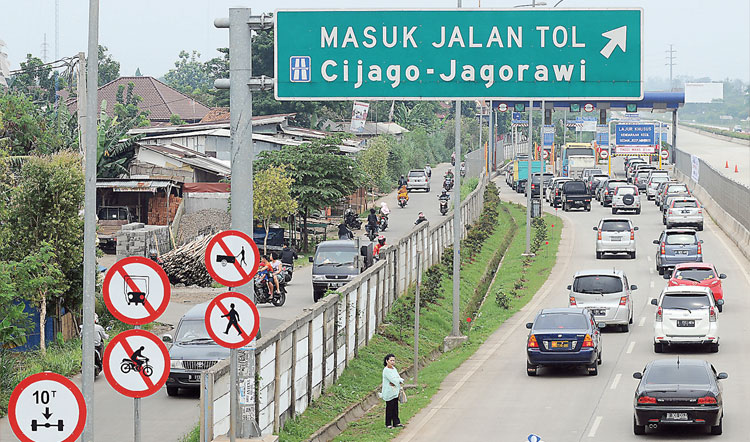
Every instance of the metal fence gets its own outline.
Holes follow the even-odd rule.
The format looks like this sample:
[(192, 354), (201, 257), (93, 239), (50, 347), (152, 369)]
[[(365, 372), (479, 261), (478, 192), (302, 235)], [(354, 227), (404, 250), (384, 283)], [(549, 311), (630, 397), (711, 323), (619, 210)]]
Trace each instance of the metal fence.
[(691, 181), (695, 182), (697, 176), (697, 184), (701, 186), (721, 208), (747, 229), (750, 230), (750, 188), (722, 174), (700, 159), (678, 149), (674, 149), (675, 167)]
[[(422, 267), (438, 263), (444, 250), (453, 243), (453, 217), (451, 212), (439, 222), (420, 224), (396, 244), (388, 246), (380, 252), (381, 260), (339, 290), (339, 296), (327, 296), (299, 315), (257, 341), (254, 351), (258, 379), (255, 394), (255, 417), (263, 435), (268, 435), (282, 427), (285, 421), (303, 412), (312, 401), (321, 396), (327, 387), (333, 384), (362, 346), (367, 344), (390, 311), (394, 301), (415, 281), (418, 273), (416, 254), (418, 250), (423, 251)], [(224, 360), (205, 372), (201, 379), (200, 441), (211, 441), (216, 436), (224, 434), (229, 430), (229, 360)], [(485, 188), (489, 180), (486, 174), (481, 174), (478, 186), (461, 204), (462, 237), (466, 232), (465, 226), (475, 221), (481, 213)]]

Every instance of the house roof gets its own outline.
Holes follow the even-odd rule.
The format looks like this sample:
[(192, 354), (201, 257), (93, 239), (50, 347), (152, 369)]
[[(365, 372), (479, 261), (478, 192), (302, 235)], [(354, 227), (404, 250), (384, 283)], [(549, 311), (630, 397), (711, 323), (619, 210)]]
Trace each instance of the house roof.
[[(201, 122), (176, 126), (164, 126), (138, 127), (131, 129), (128, 133), (132, 135), (142, 134), (146, 137), (152, 138), (155, 135), (173, 135), (187, 133), (193, 134), (193, 132), (217, 129), (230, 129), (230, 124), (228, 120), (226, 121)], [(273, 124), (280, 124), (284, 125), (290, 115), (295, 114), (273, 114), (275, 115), (253, 116), (252, 123), (253, 127)]]
[[(387, 123), (385, 122), (374, 122), (366, 121), (364, 127), (364, 131), (354, 134), (360, 136), (391, 135), (399, 135), (410, 131), (394, 122)], [(343, 121), (337, 122), (329, 120), (323, 124), (323, 127), (332, 132), (342, 132), (353, 133), (350, 128), (350, 121)]]
[(136, 143), (139, 149), (145, 149), (153, 151), (170, 158), (172, 158), (188, 165), (223, 176), (229, 176), (231, 173), (231, 167), (229, 161), (220, 160), (191, 149), (172, 143), (168, 145), (158, 145)]
[[(216, 107), (210, 109), (208, 113), (201, 119), (200, 123), (216, 123), (221, 122), (226, 123), (230, 123), (230, 112), (228, 107)], [(287, 119), (294, 117), (297, 113), (286, 113), (282, 114), (262, 115), (253, 115), (253, 121), (260, 118), (261, 119), (273, 117), (283, 117)]]
[[(152, 77), (144, 76), (140, 77), (121, 77), (98, 88), (98, 101), (100, 106), (103, 99), (107, 101), (106, 113), (112, 116), (118, 89), (121, 84), (127, 92), (128, 83), (134, 83), (133, 93), (143, 99), (137, 106), (142, 110), (150, 112), (149, 119), (158, 122), (168, 122), (173, 114), (179, 115), (184, 121), (195, 122), (199, 121), (210, 111), (208, 107)], [(77, 110), (77, 97), (65, 102), (71, 112)]]

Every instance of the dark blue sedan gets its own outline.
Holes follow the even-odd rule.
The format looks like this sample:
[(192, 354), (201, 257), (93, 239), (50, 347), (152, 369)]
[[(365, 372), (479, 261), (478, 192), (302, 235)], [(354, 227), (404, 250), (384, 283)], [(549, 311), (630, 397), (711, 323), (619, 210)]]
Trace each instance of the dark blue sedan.
[(568, 366), (582, 366), (586, 368), (589, 375), (598, 375), (598, 367), (601, 363), (601, 334), (594, 318), (590, 311), (586, 309), (566, 308), (543, 309), (537, 315), (533, 323), (527, 323), (526, 326), (530, 331), (527, 341), (527, 374), (535, 377), (539, 368), (545, 365)]

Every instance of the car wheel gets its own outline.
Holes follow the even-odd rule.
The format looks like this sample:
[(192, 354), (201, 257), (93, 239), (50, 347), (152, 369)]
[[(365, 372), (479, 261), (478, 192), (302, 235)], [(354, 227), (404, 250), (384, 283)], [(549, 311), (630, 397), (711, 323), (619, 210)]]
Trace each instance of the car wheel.
[(591, 211), (591, 205), (589, 204), (587, 204), (585, 208), (586, 211), (589, 212)]
[(630, 257), (631, 259), (635, 259), (636, 257), (636, 252), (634, 251), (632, 252), (630, 252)]
[(723, 418), (724, 417), (720, 418), (719, 424), (715, 426), (711, 426), (710, 429), (712, 435), (721, 435), (723, 431)]
[(664, 275), (665, 271), (665, 269), (661, 267), (657, 267), (658, 274), (660, 275)]
[(654, 352), (657, 353), (663, 353), (664, 347), (663, 343), (654, 343)]
[(617, 209), (613, 207), (611, 210), (612, 215), (613, 214), (617, 214)]
[(426, 189), (426, 193), (429, 193), (430, 191), (430, 187), (427, 187)]
[(597, 359), (597, 364), (600, 365), (602, 364), (602, 357), (601, 352), (600, 352)]
[(645, 435), (646, 433), (646, 426), (644, 425), (637, 425), (637, 423), (634, 415), (633, 422), (633, 430), (635, 435)]
[(174, 397), (178, 395), (179, 389), (178, 387), (171, 386), (167, 386), (166, 389), (167, 395), (171, 397)]
[(587, 366), (588, 375), (590, 376), (594, 376), (598, 375), (598, 365), (596, 361), (595, 362)]
[(629, 331), (629, 324), (625, 324), (620, 326), (620, 331), (626, 333)]
[(723, 310), (723, 305), (717, 305), (717, 308), (719, 312), (722, 312)]
[(633, 320), (632, 313), (629, 319), (629, 324), (633, 324)]
[(709, 352), (713, 353), (717, 353), (719, 350), (719, 344), (717, 343), (712, 343), (708, 345), (709, 348)]
[(603, 255), (603, 253), (601, 252), (596, 252), (596, 259), (602, 259)]
[(313, 293), (313, 298), (314, 302), (316, 302), (322, 297), (322, 293), (314, 290)]
[(527, 375), (530, 376), (536, 376), (537, 374), (538, 366), (530, 364), (527, 360)]
[(668, 223), (665, 224), (666, 228), (667, 229), (671, 229), (672, 227), (672, 225)]
[(635, 210), (635, 214), (638, 215), (641, 213), (641, 209), (639, 208)]
[(703, 224), (700, 224), (697, 229), (699, 231), (703, 231)]

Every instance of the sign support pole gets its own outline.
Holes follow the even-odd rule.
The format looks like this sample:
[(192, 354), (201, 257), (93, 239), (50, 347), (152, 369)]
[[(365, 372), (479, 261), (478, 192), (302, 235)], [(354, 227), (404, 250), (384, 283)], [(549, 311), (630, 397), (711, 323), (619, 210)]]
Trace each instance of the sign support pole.
[(452, 325), (452, 336), (456, 337), (460, 336), (459, 325), (460, 297), (460, 250), (461, 228), (461, 195), (460, 191), (461, 187), (460, 165), (461, 161), (461, 101), (457, 100), (455, 103), (455, 147), (456, 159), (454, 167), (454, 178), (455, 182), (454, 193), (453, 246), (453, 282)]
[(419, 336), (420, 304), (420, 287), (422, 270), (421, 265), (421, 259), (422, 251), (418, 249), (416, 256), (416, 261), (417, 275), (415, 291), (415, 308), (414, 341), (414, 374), (413, 381), (415, 385), (418, 385), (419, 359)]
[[(86, 115), (85, 130), (82, 136), (85, 155), (84, 235), (83, 285), (82, 376), (82, 391), (87, 408), (86, 422), (82, 436), (83, 442), (94, 442), (94, 324), (95, 302), (96, 266), (96, 189), (98, 132), (97, 128), (98, 104), (98, 38), (99, 16), (99, 0), (89, 0), (88, 54), (86, 66)], [(78, 69), (84, 69), (83, 65)]]
[[(141, 398), (134, 398), (134, 442), (141, 442)], [(140, 326), (136, 325), (133, 329), (140, 329)]]
[(528, 146), (527, 169), (527, 178), (526, 187), (527, 199), (526, 222), (526, 246), (524, 256), (531, 256), (530, 245), (531, 215), (531, 196), (532, 168), (533, 144), (533, 101), (529, 100), (529, 111)]

